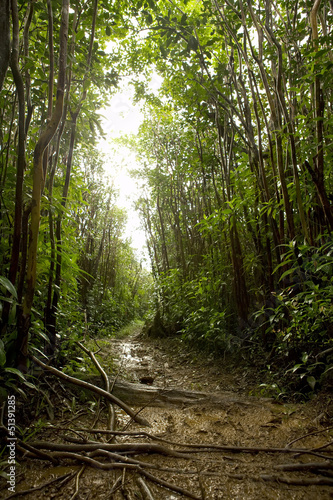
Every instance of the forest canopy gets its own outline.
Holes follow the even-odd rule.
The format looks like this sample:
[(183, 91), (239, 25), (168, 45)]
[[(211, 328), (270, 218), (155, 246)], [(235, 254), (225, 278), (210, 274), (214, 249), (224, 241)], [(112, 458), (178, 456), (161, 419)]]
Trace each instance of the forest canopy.
[[(245, 353), (295, 375), (311, 391), (331, 368), (333, 306), (332, 255), (333, 212), (332, 143), (333, 8), (330, 0), (300, 1), (204, 0), (200, 1), (142, 0), (131, 2), (49, 0), (45, 2), (7, 0), (0, 11), (2, 51), (0, 59), (1, 141), (1, 195), (0, 204), (2, 312), (0, 364), (27, 369), (29, 345), (55, 356), (58, 339), (70, 337), (70, 325), (82, 325), (75, 331), (84, 332), (85, 316), (92, 332), (118, 327), (135, 317), (143, 317), (148, 309), (149, 297), (153, 296), (155, 311), (150, 333), (161, 335), (177, 334), (197, 346), (219, 353)], [(151, 295), (149, 277), (140, 266), (129, 244), (121, 238), (126, 215), (117, 207), (112, 186), (105, 186), (97, 139), (102, 135), (100, 110), (127, 75), (145, 115), (139, 134), (128, 142), (136, 152), (139, 164), (135, 173), (142, 190), (136, 206), (144, 223), (156, 292)], [(148, 84), (153, 71), (163, 80), (158, 94)]]

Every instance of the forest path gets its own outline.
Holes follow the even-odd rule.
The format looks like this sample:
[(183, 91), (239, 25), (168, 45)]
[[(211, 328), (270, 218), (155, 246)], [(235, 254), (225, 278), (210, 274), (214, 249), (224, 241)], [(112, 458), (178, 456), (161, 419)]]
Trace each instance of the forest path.
[[(54, 415), (44, 414), (39, 428), (28, 444), (38, 446), (42, 441), (48, 454), (50, 445), (62, 447), (76, 443), (91, 443), (102, 448), (106, 446), (128, 447), (128, 451), (115, 461), (140, 460), (140, 467), (132, 472), (117, 467), (106, 470), (96, 467), (82, 467), (82, 460), (63, 460), (58, 466), (37, 458), (19, 457), (17, 492), (12, 498), (0, 478), (0, 499), (15, 498), (27, 500), (176, 500), (182, 498), (193, 498), (197, 500), (290, 500), (326, 500), (333, 498), (332, 457), (332, 431), (320, 397), (305, 404), (280, 404), (271, 400), (250, 395), (256, 385), (251, 371), (243, 366), (229, 366), (223, 361), (191, 351), (177, 339), (150, 339), (136, 333), (127, 337), (102, 339), (96, 342), (101, 348), (97, 356), (112, 381), (121, 384), (123, 379), (133, 400), (126, 402), (150, 423), (150, 428), (136, 423), (122, 410), (115, 406), (118, 435), (110, 441), (105, 403), (92, 395), (85, 396), (51, 377), (47, 379), (48, 387), (54, 386), (52, 393)], [(166, 396), (172, 387), (178, 395), (190, 390), (195, 396), (192, 401), (183, 402), (165, 397), (157, 407), (155, 397), (143, 406), (135, 402), (137, 393), (149, 393), (148, 388)], [(155, 482), (156, 478), (169, 483), (173, 490)], [(105, 465), (113, 463), (112, 459), (98, 457)], [(187, 491), (187, 496), (176, 493), (177, 488)], [(94, 376), (98, 385), (102, 386), (99, 374)], [(151, 493), (144, 492), (143, 478)], [(45, 400), (40, 409), (50, 410)], [(309, 452), (323, 446), (315, 456)], [(147, 451), (132, 451), (143, 445)], [(96, 349), (95, 342), (89, 341), (91, 349)], [(83, 450), (82, 459), (91, 456)], [(36, 401), (32, 399), (32, 406), (37, 408)], [(69, 481), (62, 479), (70, 473)], [(150, 386), (141, 382), (154, 382)], [(29, 433), (35, 433), (32, 426)]]
[[(117, 362), (120, 377), (135, 383), (148, 382), (161, 389), (175, 388), (214, 394), (221, 398), (221, 405), (202, 404), (156, 407), (146, 406), (140, 414), (152, 424), (149, 433), (177, 443), (223, 445), (239, 448), (248, 447), (285, 448), (287, 444), (310, 433), (315, 433), (296, 442), (292, 447), (311, 449), (327, 445), (333, 431), (317, 433), (325, 428), (320, 425), (321, 410), (315, 402), (304, 404), (281, 404), (270, 400), (249, 395), (255, 384), (250, 371), (243, 367), (227, 368), (223, 360), (217, 361), (211, 356), (206, 356), (191, 352), (177, 339), (152, 339), (138, 335), (133, 335), (127, 338), (103, 343), (102, 357), (112, 356)], [(328, 486), (305, 484), (319, 477), (306, 471), (283, 472), (282, 465), (315, 462), (322, 459), (294, 453), (235, 453), (231, 450), (210, 451), (202, 455), (193, 454), (193, 462), (179, 464), (179, 460), (167, 457), (158, 457), (156, 462), (162, 466), (198, 470), (199, 476), (174, 475), (173, 481), (190, 491), (194, 491), (205, 500), (226, 499), (234, 500), (269, 499), (333, 499), (333, 489)], [(178, 496), (164, 490), (162, 499), (175, 500)], [(273, 477), (301, 483), (298, 485), (269, 480)], [(132, 424), (131, 430), (138, 429), (138, 424)], [(170, 480), (170, 475), (164, 474), (165, 478)]]

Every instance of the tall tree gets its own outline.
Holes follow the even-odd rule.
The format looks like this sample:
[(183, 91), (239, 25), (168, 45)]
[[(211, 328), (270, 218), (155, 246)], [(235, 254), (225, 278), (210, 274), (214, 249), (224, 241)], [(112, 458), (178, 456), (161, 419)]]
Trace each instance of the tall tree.
[(17, 341), (18, 356), (17, 363), (18, 367), (23, 371), (27, 369), (28, 344), (28, 339), (31, 317), (31, 311), (34, 297), (36, 281), (37, 253), (42, 192), (44, 179), (43, 166), (43, 158), (44, 152), (56, 132), (62, 116), (65, 89), (67, 56), (68, 31), (69, 17), (69, 0), (63, 0), (62, 4), (61, 19), (61, 25), (59, 39), (59, 63), (56, 102), (49, 122), (39, 138), (34, 151), (33, 168), (33, 182), (31, 206), (31, 212), (30, 235), (28, 251), (26, 282), (26, 289), (24, 297), (21, 316), (19, 322)]
[[(2, 48), (0, 54), (0, 91), (1, 91), (6, 74), (9, 65), (10, 53), (10, 0), (1, 0), (0, 5), (0, 42)], [(14, 9), (16, 6), (14, 3)]]

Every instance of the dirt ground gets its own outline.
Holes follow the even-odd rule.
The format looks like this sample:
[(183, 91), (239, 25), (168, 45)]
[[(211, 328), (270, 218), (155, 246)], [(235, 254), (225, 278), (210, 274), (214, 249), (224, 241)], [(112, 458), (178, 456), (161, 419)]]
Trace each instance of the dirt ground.
[[(171, 446), (182, 453), (181, 458), (154, 453), (141, 455), (140, 460), (151, 465), (147, 469), (150, 473), (191, 493), (192, 497), (204, 500), (227, 499), (235, 500), (280, 499), (333, 499), (333, 439), (333, 432), (328, 399), (317, 398), (305, 404), (284, 404), (253, 396), (255, 384), (250, 371), (237, 367), (227, 369), (223, 362), (188, 352), (179, 341), (153, 340), (136, 335), (120, 340), (102, 340), (100, 358), (107, 367), (109, 359), (116, 359), (117, 377), (138, 383), (148, 383), (165, 390), (172, 387), (218, 395), (220, 403), (166, 404), (162, 406), (147, 406), (139, 413), (151, 423), (149, 429), (131, 421), (122, 410), (117, 410), (117, 429), (133, 432), (144, 431), (160, 439), (159, 444)], [(62, 485), (59, 481), (24, 495), (18, 492), (47, 483), (52, 479), (82, 468), (65, 462), (63, 466), (51, 466), (46, 460), (20, 459), (15, 498), (72, 500), (145, 499), (175, 500), (186, 497), (152, 482), (147, 475), (144, 481), (136, 474), (119, 470), (102, 470), (86, 467), (76, 477)], [(68, 428), (81, 433), (80, 428), (106, 428), (106, 410), (102, 410), (96, 420), (97, 404), (86, 402), (76, 407), (74, 413), (56, 411), (52, 426), (43, 428), (32, 439), (57, 441), (65, 435)], [(118, 436), (116, 442), (148, 442), (144, 436)], [(6, 486), (2, 483), (1, 499), (9, 498)], [(87, 439), (94, 439), (88, 432)], [(305, 448), (310, 453), (302, 453)]]

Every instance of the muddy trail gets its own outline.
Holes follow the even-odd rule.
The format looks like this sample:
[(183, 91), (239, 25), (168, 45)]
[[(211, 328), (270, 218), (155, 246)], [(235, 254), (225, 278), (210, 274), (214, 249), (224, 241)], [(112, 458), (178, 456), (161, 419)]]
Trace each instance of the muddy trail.
[[(20, 458), (15, 497), (3, 488), (0, 498), (79, 500), (95, 499), (139, 500), (191, 498), (204, 500), (223, 499), (239, 500), (266, 499), (333, 499), (333, 432), (330, 422), (330, 407), (319, 398), (303, 404), (281, 404), (271, 399), (254, 396), (256, 384), (247, 369), (240, 367), (226, 368), (224, 362), (190, 352), (177, 340), (152, 340), (137, 334), (126, 338), (99, 341), (99, 360), (104, 367), (112, 366), (111, 389), (149, 423), (149, 427), (137, 423), (124, 411), (116, 407), (115, 412), (118, 434), (107, 433), (108, 412), (104, 404), (96, 401), (86, 401), (82, 394), (68, 389), (72, 398), (71, 412), (65, 404), (62, 409), (55, 407), (52, 422), (39, 430), (29, 443), (40, 451), (48, 442), (51, 450), (43, 451), (56, 457), (55, 449), (83, 444), (103, 443), (95, 446), (93, 454), (83, 447), (83, 462), (75, 464), (64, 456), (60, 463), (53, 464), (26, 451), (24, 456)], [(128, 468), (117, 466), (103, 470), (86, 462), (96, 455), (98, 446), (104, 447), (104, 455), (97, 463), (128, 461)], [(106, 454), (113, 444), (121, 448), (118, 458)], [(95, 375), (90, 381), (97, 384), (99, 376)], [(125, 451), (127, 443), (130, 449)]]

